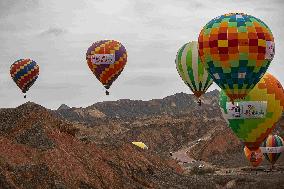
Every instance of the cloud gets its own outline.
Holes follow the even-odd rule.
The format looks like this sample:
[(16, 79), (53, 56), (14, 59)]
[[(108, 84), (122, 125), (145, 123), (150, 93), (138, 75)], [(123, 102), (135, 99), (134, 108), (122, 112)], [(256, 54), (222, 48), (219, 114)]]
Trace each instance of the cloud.
[(271, 12), (276, 10), (276, 8), (270, 7), (259, 7), (254, 9), (256, 10), (254, 11), (267, 12)]
[(134, 12), (138, 15), (143, 17), (149, 15), (149, 14), (155, 12), (153, 11), (157, 9), (157, 5), (151, 0), (146, 0), (144, 1), (131, 1), (131, 5), (133, 9)]
[(167, 85), (172, 82), (173, 82), (172, 78), (169, 78), (165, 76), (164, 77), (162, 76), (144, 75), (136, 77), (135, 77), (132, 79), (127, 80), (124, 84), (131, 85), (139, 86), (148, 87), (156, 86)]
[[(31, 91), (31, 95), (40, 103), (48, 107), (57, 107), (62, 103), (66, 103), (76, 107), (85, 104), (91, 104), (97, 101), (122, 98), (143, 99), (160, 98), (181, 91), (188, 91), (187, 86), (183, 84), (176, 71), (175, 60), (177, 50), (186, 42), (196, 40), (202, 27), (211, 19), (224, 13), (238, 11), (253, 15), (262, 20), (270, 27), (274, 35), (276, 43), (276, 54), (270, 69), (273, 74), (277, 75), (278, 79), (284, 82), (284, 78), (282, 73), (283, 67), (281, 63), (283, 58), (281, 51), (284, 47), (283, 39), (284, 33), (283, 25), (284, 1), (280, 0), (269, 1), (265, 0), (240, 0), (236, 1), (220, 0), (189, 0), (143, 0), (138, 1), (128, 0), (83, 0), (79, 1), (71, 0), (0, 0), (0, 53), (1, 90), (3, 95), (0, 103), (1, 107), (10, 107), (22, 102), (13, 100), (19, 96), (19, 91), (11, 79), (9, 73), (9, 67), (16, 60), (23, 57), (33, 58), (40, 66), (40, 75), (39, 79)], [(104, 97), (104, 89), (100, 83), (92, 74), (86, 63), (85, 56), (86, 51), (93, 42), (103, 39), (114, 39), (119, 41), (126, 47), (128, 54), (128, 62), (123, 72), (111, 89), (111, 96)]]
[(39, 82), (38, 88), (37, 86), (38, 90), (60, 90), (62, 91), (66, 89), (80, 89), (84, 87), (84, 85), (80, 84), (71, 83), (67, 82), (55, 83), (54, 82), (50, 83), (45, 82), (41, 82), (40, 84)]
[(54, 27), (52, 27), (40, 33), (40, 36), (59, 36), (64, 34), (67, 33), (67, 30), (66, 30), (62, 28)]
[(39, 5), (38, 0), (1, 0), (0, 3), (0, 18), (6, 17), (11, 15), (20, 14), (24, 12), (27, 12), (31, 10), (29, 9), (33, 9), (35, 8)]

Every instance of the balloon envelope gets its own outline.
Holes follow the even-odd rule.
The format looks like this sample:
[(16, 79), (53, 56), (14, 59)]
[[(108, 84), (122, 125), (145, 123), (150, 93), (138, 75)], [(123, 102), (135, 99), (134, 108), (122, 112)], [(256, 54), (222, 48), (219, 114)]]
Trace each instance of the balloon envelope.
[(133, 142), (131, 143), (143, 149), (148, 149), (148, 147), (142, 142)]
[(30, 59), (21, 59), (16, 61), (11, 65), (10, 70), (10, 74), (12, 78), (17, 85), (21, 90), (25, 94), (34, 83), (37, 79), (39, 74), (39, 67), (36, 62)]
[(251, 149), (257, 149), (265, 139), (272, 131), (276, 122), (280, 119), (284, 105), (284, 94), (282, 86), (276, 78), (267, 72), (260, 81), (254, 88), (243, 100), (239, 100), (232, 104), (227, 96), (222, 89), (219, 101), (222, 113), (229, 126), (232, 130), (242, 142), (244, 142), (247, 147)]
[(176, 59), (176, 68), (180, 76), (184, 82), (191, 90), (198, 99), (202, 94), (204, 94), (209, 87), (210, 87), (213, 82), (213, 81), (206, 70), (201, 62), (200, 58), (198, 54), (198, 44), (195, 40), (191, 42), (187, 43), (180, 48), (177, 54)]
[(267, 25), (259, 19), (252, 16), (241, 13), (230, 13), (218, 17), (212, 20), (205, 25), (199, 35), (198, 41), (199, 43), (199, 52), (201, 59), (213, 80), (220, 88), (224, 90), (227, 95), (231, 100), (242, 98), (248, 94), (258, 82), (264, 74), (269, 66), (274, 56), (274, 39), (272, 33)]
[(263, 155), (260, 149), (259, 148), (255, 150), (251, 150), (245, 146), (244, 149), (244, 153), (246, 157), (253, 167), (256, 167), (260, 165), (263, 159)]
[(93, 45), (89, 47), (87, 51), (86, 56), (87, 63), (90, 69), (99, 81), (108, 89), (117, 78), (123, 70), (127, 62), (127, 53), (125, 48), (121, 43), (114, 40), (102, 40), (94, 43), (93, 44)]
[(283, 144), (284, 146), (284, 142), (283, 140), (280, 136), (276, 135), (269, 135), (263, 143), (263, 146), (265, 153), (263, 153), (265, 157), (272, 165), (275, 164), (278, 159), (283, 151), (284, 151)]

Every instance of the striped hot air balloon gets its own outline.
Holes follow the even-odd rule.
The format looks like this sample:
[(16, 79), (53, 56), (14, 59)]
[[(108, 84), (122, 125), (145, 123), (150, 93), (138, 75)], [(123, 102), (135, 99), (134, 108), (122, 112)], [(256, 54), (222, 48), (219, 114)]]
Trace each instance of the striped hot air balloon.
[(192, 41), (183, 45), (179, 50), (176, 57), (176, 68), (180, 76), (184, 82), (191, 90), (197, 98), (198, 98), (207, 91), (207, 90), (213, 82), (213, 81), (203, 66), (203, 65), (198, 54), (198, 44), (196, 41)]
[(252, 150), (257, 149), (269, 134), (271, 133), (275, 126), (274, 125), (281, 117), (284, 105), (284, 92), (281, 84), (275, 77), (268, 73), (266, 73), (257, 85), (253, 89), (245, 98), (241, 100), (237, 100), (234, 104), (231, 103), (229, 98), (222, 89), (219, 100), (222, 113), (229, 126), (232, 130), (237, 136), (248, 148)]
[(199, 53), (203, 63), (216, 84), (222, 89), (223, 89), (231, 101), (245, 97), (254, 87), (262, 77), (268, 68), (274, 56), (275, 50), (274, 39), (270, 28), (261, 20), (253, 16), (241, 13), (229, 13), (213, 19), (205, 25), (199, 35), (198, 41), (199, 43)]
[[(102, 40), (94, 43), (88, 49), (86, 55), (87, 64), (92, 72), (96, 77), (103, 85), (106, 89), (109, 89), (113, 82), (116, 80), (123, 70), (127, 62), (127, 53), (125, 48), (120, 42), (113, 40)], [(107, 90), (106, 92), (107, 96), (109, 94)]]
[(266, 159), (273, 165), (274, 165), (280, 156), (282, 154), (280, 153), (284, 151), (284, 142), (282, 138), (280, 136), (276, 135), (269, 135), (263, 143), (261, 149)]
[[(17, 85), (22, 91), (25, 94), (34, 83), (37, 79), (39, 74), (39, 67), (36, 62), (30, 59), (21, 59), (16, 61), (11, 65), (10, 70), (10, 74), (12, 78)], [(26, 98), (26, 95), (23, 97)]]

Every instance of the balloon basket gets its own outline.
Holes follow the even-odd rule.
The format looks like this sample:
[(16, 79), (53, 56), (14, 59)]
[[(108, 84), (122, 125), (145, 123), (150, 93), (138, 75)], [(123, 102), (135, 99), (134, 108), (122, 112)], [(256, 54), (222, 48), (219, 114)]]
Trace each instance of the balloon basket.
[(198, 99), (197, 103), (199, 107), (200, 105), (201, 107), (201, 99)]
[(107, 91), (104, 93), (108, 96), (109, 95), (109, 91)]

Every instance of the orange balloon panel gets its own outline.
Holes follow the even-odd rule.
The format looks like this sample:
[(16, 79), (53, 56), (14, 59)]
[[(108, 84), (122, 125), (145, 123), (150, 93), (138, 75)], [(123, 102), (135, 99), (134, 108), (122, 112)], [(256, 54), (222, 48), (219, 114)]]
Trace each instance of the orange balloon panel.
[(259, 148), (256, 150), (251, 150), (245, 146), (244, 148), (244, 152), (246, 157), (250, 162), (253, 167), (256, 167), (260, 165), (263, 159), (263, 155), (260, 148)]

